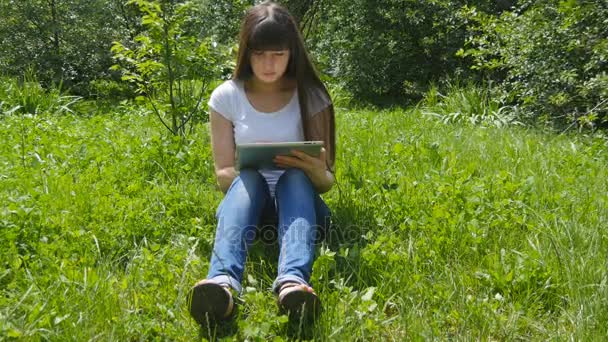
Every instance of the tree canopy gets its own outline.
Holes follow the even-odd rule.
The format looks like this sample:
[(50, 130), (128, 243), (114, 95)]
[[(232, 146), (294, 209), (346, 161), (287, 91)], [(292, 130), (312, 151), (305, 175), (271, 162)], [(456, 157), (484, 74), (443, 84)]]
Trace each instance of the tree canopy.
[[(480, 82), (488, 85), (502, 102), (531, 117), (595, 125), (607, 117), (608, 3), (601, 1), (566, 0), (500, 0), (438, 0), (430, 1), (408, 0), (283, 0), (298, 20), (312, 55), (326, 80), (342, 87), (361, 102), (404, 103), (420, 100), (431, 86), (455, 80)], [(225, 60), (215, 61), (223, 69), (217, 74), (207, 74), (206, 78), (228, 77), (231, 73), (240, 21), (245, 10), (258, 1), (248, 0), (153, 0), (147, 1), (101, 0), (82, 1), (68, 0), (0, 1), (0, 50), (0, 69), (3, 75), (22, 77), (31, 68), (43, 85), (62, 83), (73, 93), (86, 96), (103, 94), (135, 96), (134, 89), (126, 84), (115, 86), (125, 74), (111, 68), (117, 61), (110, 48), (118, 44), (127, 50), (141, 47), (143, 37), (154, 37), (153, 27), (147, 24), (142, 6), (183, 6), (181, 31), (170, 39), (209, 44), (224, 51)], [(175, 47), (192, 50), (184, 45)]]

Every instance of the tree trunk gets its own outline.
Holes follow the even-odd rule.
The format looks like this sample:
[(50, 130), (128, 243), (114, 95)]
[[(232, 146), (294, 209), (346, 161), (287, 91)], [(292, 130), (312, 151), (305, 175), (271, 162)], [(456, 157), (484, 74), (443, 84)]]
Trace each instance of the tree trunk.
[(57, 9), (57, 4), (55, 0), (50, 0), (49, 4), (51, 8), (51, 25), (53, 37), (53, 45), (52, 49), (55, 61), (53, 62), (55, 76), (54, 76), (56, 80), (60, 80), (62, 77), (62, 70), (61, 66), (59, 32), (59, 23)]
[(165, 57), (165, 64), (167, 68), (168, 78), (169, 96), (172, 124), (172, 130), (173, 134), (177, 135), (179, 130), (178, 119), (178, 114), (175, 102), (174, 93), (174, 83), (175, 79), (171, 62), (172, 60), (172, 48), (169, 41), (169, 26), (170, 24), (165, 18), (164, 23)]

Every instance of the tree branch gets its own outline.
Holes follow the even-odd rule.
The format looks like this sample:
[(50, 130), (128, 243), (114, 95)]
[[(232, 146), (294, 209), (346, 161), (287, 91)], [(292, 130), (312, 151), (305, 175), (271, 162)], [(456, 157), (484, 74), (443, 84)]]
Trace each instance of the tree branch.
[(182, 124), (179, 128), (180, 130), (185, 126), (187, 122), (189, 122), (196, 112), (198, 112), (198, 110), (200, 107), (200, 105), (204, 96), (204, 92), (205, 86), (204, 84), (201, 88), (198, 98), (197, 103), (195, 107), (189, 114), (185, 120), (182, 120)]
[(146, 95), (152, 106), (155, 113), (161, 122), (171, 133), (175, 135), (177, 133), (173, 131), (173, 129), (168, 126), (160, 114), (159, 110), (156, 107), (153, 100), (150, 95)]

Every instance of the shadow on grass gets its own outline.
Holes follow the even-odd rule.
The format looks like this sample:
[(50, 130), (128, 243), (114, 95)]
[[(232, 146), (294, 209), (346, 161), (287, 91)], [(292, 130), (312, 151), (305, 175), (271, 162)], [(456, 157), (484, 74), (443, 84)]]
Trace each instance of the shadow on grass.
[[(239, 330), (238, 327), (238, 323), (236, 319), (229, 319), (231, 320), (221, 322), (205, 324), (200, 326), (199, 333), (199, 340), (203, 338), (210, 341), (215, 341), (222, 338), (233, 337), (237, 336)], [(238, 318), (238, 315), (234, 316)]]
[[(362, 265), (362, 261), (360, 253), (370, 241), (369, 232), (375, 230), (377, 226), (373, 209), (351, 202), (347, 203), (341, 202), (333, 209), (332, 222), (325, 238), (324, 243), (329, 250), (336, 253), (334, 258), (336, 266), (333, 274), (329, 274), (330, 278), (340, 277), (345, 279), (349, 285), (357, 288), (364, 284), (365, 287), (372, 286), (376, 281), (376, 276), (368, 272)], [(344, 252), (348, 249), (348, 253)]]
[(314, 335), (314, 327), (315, 323), (312, 321), (306, 321), (294, 319), (290, 319), (290, 321), (285, 325), (283, 329), (282, 334), (290, 339), (295, 340), (309, 340), (313, 339)]

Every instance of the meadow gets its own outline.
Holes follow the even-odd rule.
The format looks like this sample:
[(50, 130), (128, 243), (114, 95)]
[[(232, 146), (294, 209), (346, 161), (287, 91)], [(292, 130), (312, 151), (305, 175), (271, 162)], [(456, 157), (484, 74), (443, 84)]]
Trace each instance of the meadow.
[(276, 272), (277, 245), (257, 241), (250, 254), (244, 282), (243, 302), (233, 323), (214, 329), (200, 330), (187, 314), (186, 293), (196, 280), (205, 276), (214, 237), (215, 210), (223, 195), (216, 187), (207, 125), (200, 123), (186, 139), (170, 136), (148, 111), (128, 105), (118, 105), (95, 115), (72, 113), (27, 115), (7, 112), (0, 119), (0, 340), (54, 341), (111, 340), (165, 340), (190, 341), (204, 338), (232, 340), (399, 340), (455, 339), (508, 340), (599, 340), (608, 335), (608, 231), (608, 139), (602, 134), (560, 134), (518, 125), (493, 126), (441, 120), (422, 108), (384, 110), (364, 109), (339, 109), (338, 114), (337, 184), (324, 198), (333, 212), (333, 223), (319, 247), (312, 280), (325, 308), (316, 325), (292, 323), (278, 313), (276, 301), (269, 289)]

